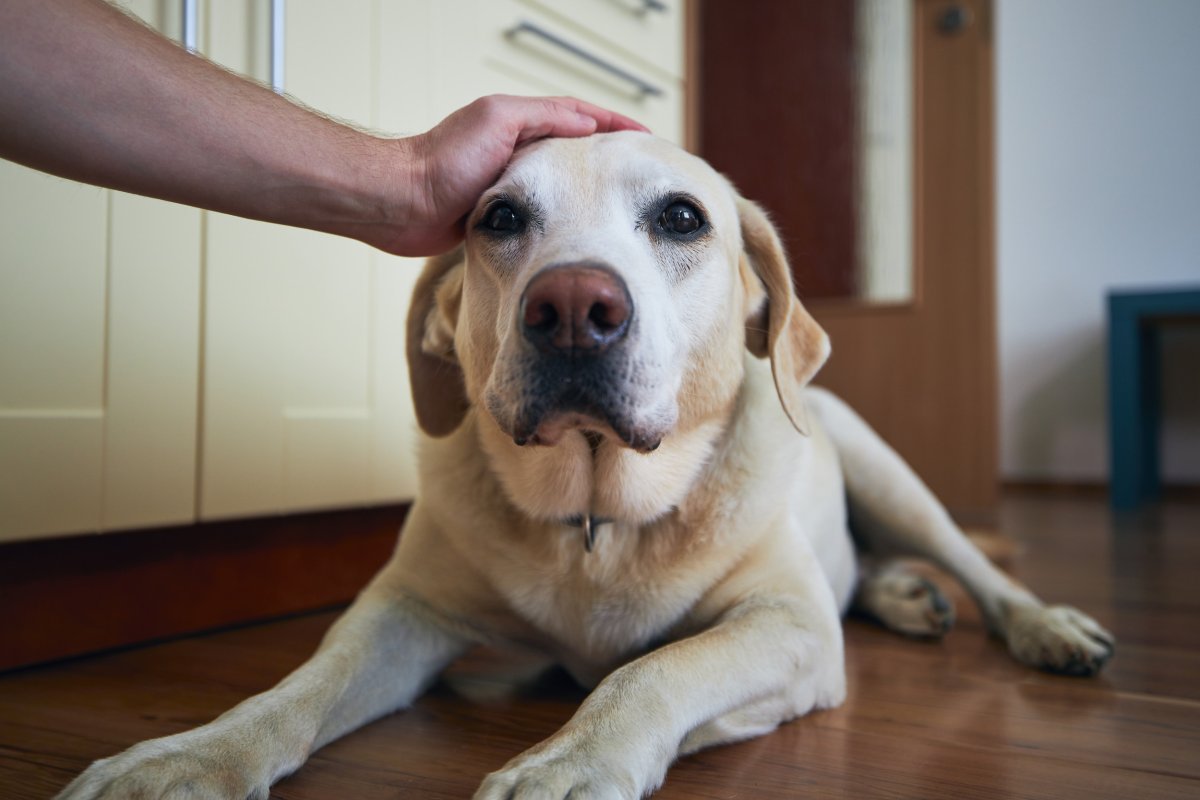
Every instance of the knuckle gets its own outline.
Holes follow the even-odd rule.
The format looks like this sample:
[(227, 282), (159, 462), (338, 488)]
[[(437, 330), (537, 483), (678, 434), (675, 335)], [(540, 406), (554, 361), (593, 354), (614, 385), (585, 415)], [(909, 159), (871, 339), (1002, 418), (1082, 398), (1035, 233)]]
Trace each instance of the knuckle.
[(494, 117), (503, 113), (507, 100), (506, 96), (493, 94), (481, 97), (474, 101), (472, 104), (485, 119)]

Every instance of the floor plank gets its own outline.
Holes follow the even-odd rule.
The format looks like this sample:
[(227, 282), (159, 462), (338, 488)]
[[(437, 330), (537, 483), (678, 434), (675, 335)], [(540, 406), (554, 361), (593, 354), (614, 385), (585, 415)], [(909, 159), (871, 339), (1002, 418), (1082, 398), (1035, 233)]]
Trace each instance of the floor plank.
[[(1099, 679), (1071, 679), (1030, 671), (1010, 661), (999, 643), (985, 637), (979, 617), (961, 592), (943, 581), (960, 609), (955, 631), (942, 643), (910, 642), (856, 619), (846, 621), (849, 699), (843, 707), (801, 719), (768, 736), (684, 758), (670, 773), (659, 798), (1015, 798), (1200, 797), (1200, 546), (1200, 505), (1171, 504), (1141, 515), (1114, 519), (1097, 499), (1023, 496), (1004, 500), (1000, 530), (1018, 541), (1011, 567), (1048, 600), (1084, 607), (1119, 636), (1118, 655)], [(0, 798), (47, 798), (90, 762), (141, 740), (192, 728), (279, 679), (307, 656), (335, 615), (326, 612), (23, 671), (0, 677)], [(528, 658), (481, 650), (462, 660), (410, 710), (384, 718), (318, 752), (300, 772), (276, 785), (271, 796), (283, 800), (469, 797), (483, 775), (551, 733), (569, 717), (584, 695), (563, 675)]]

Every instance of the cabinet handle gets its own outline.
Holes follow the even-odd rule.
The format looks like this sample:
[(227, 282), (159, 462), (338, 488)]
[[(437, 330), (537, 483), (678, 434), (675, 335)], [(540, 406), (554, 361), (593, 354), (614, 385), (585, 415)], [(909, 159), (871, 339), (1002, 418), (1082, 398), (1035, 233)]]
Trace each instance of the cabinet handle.
[(669, 10), (668, 6), (660, 0), (642, 0), (642, 6), (639, 13), (644, 13), (652, 11), (664, 13), (668, 12)]
[(566, 52), (597, 67), (619, 79), (631, 84), (644, 96), (659, 96), (664, 93), (660, 88), (600, 57), (528, 21), (521, 21), (503, 34), (511, 40), (523, 33), (528, 33), (538, 37)]
[(198, 0), (182, 0), (182, 44), (188, 52), (193, 53), (197, 52), (198, 28)]
[(285, 32), (285, 0), (270, 0), (270, 83), (272, 90), (279, 94), (284, 94)]

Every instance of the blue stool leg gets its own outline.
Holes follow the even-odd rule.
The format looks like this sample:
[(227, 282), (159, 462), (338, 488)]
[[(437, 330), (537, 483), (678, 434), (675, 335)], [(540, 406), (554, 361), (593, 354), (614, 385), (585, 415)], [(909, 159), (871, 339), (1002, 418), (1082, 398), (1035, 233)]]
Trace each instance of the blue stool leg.
[(1141, 325), (1137, 305), (1129, 298), (1109, 296), (1109, 380), (1110, 480), (1111, 502), (1115, 510), (1132, 510), (1159, 494), (1158, 440), (1160, 405), (1158, 336), (1151, 327)]
[(1140, 463), (1139, 431), (1135, 420), (1140, 419), (1139, 369), (1139, 354), (1136, 316), (1122, 298), (1109, 296), (1109, 375), (1110, 502), (1115, 510), (1124, 510), (1136, 507), (1139, 493), (1137, 470)]
[(1139, 325), (1138, 345), (1141, 365), (1139, 385), (1140, 395), (1140, 415), (1138, 419), (1141, 461), (1138, 466), (1139, 484), (1139, 505), (1158, 500), (1161, 492), (1160, 468), (1161, 388), (1161, 362), (1160, 329), (1152, 324)]

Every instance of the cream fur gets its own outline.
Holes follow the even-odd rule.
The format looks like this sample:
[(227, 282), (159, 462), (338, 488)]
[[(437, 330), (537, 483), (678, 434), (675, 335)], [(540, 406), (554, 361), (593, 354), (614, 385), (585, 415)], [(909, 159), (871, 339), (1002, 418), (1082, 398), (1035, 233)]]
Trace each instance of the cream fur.
[[(1074, 609), (1047, 608), (977, 552), (911, 470), (843, 404), (828, 393), (802, 387), (828, 353), (826, 337), (792, 294), (786, 261), (767, 219), (703, 162), (647, 135), (624, 133), (527, 146), (476, 209), (462, 256), (432, 260), (422, 285), (434, 297), (414, 297), (417, 358), (432, 356), (416, 373), (415, 392), (465, 390), (465, 398), (423, 397), (417, 408), (436, 434), (421, 443), (420, 493), (393, 558), (330, 632), (313, 658), (278, 685), (199, 729), (139, 745), (94, 765), (63, 792), (62, 798), (160, 797), (184, 783), (211, 797), (266, 797), (270, 783), (300, 765), (312, 750), (373, 718), (409, 704), (446, 664), (475, 642), (507, 643), (544, 650), (594, 690), (563, 730), (485, 778), (476, 798), (637, 798), (658, 787), (677, 754), (762, 733), (794, 717), (841, 703), (845, 693), (840, 615), (852, 601), (859, 577), (847, 508), (867, 547), (934, 559), (965, 583), (1017, 658), (1036, 667), (1094, 673), (1112, 651), (1111, 635)], [(518, 328), (521, 292), (547, 265), (601, 261), (625, 281), (636, 308), (627, 338), (613, 358), (614, 414), (663, 444), (652, 453), (636, 453), (617, 439), (611, 420), (562, 415), (547, 434), (554, 446), (517, 446), (509, 428), (538, 366)], [(651, 231), (643, 210), (665, 196), (686, 194), (700, 203), (711, 230), (686, 248)], [(542, 219), (519, 237), (499, 243), (473, 231), (491, 199), (501, 193), (537, 202)], [(921, 633), (922, 606), (900, 593), (894, 568), (863, 574), (867, 609)], [(582, 513), (608, 518), (590, 555), (568, 518)], [(461, 369), (463, 381), (444, 381), (443, 369)]]

